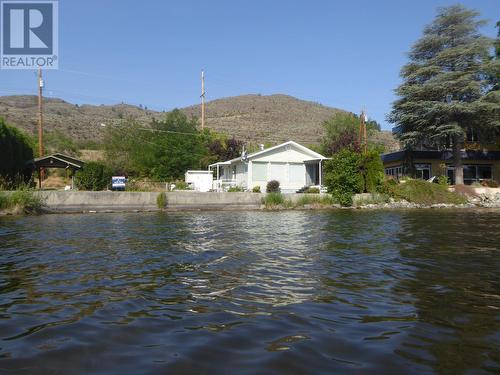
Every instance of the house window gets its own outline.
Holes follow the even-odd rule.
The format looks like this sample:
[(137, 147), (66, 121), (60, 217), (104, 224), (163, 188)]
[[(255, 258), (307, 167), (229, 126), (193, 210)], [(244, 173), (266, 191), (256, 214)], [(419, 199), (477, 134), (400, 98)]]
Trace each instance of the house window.
[(430, 179), (431, 175), (431, 168), (430, 164), (415, 164), (416, 176), (416, 178), (418, 178), (426, 180)]
[[(492, 165), (463, 165), (463, 172), (464, 184), (471, 184), (475, 182), (480, 182), (480, 181), (492, 179)], [(454, 166), (449, 166), (447, 169), (447, 175), (454, 184), (455, 182)]]
[(287, 183), (286, 178), (286, 163), (271, 163), (271, 174), (270, 179), (279, 181), (281, 185), (283, 185)]
[(289, 179), (290, 183), (303, 184), (305, 179), (305, 174), (304, 165), (302, 164), (289, 164)]
[(391, 176), (397, 179), (401, 178), (403, 175), (403, 167), (401, 166), (393, 166), (395, 167), (391, 167), (385, 168), (385, 173), (387, 176)]
[(474, 182), (479, 182), (483, 180), (488, 180), (492, 178), (492, 165), (463, 165), (464, 175), (464, 184), (470, 184)]
[(492, 166), (490, 165), (477, 165), (477, 179), (482, 180), (491, 180), (492, 178)]
[(252, 177), (253, 181), (267, 181), (267, 163), (261, 163), (255, 162), (253, 163), (252, 164)]

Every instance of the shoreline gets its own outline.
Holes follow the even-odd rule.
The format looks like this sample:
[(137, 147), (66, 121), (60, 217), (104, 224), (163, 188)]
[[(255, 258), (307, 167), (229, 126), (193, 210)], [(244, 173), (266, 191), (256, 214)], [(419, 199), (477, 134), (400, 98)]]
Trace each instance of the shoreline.
[[(468, 203), (462, 204), (448, 204), (442, 203), (426, 205), (403, 201), (375, 202), (366, 200), (366, 194), (355, 195), (353, 207), (342, 207), (337, 204), (330, 204), (313, 202), (319, 198), (319, 194), (282, 194), (288, 203), (274, 206), (267, 206), (262, 202), (266, 194), (260, 193), (234, 192), (229, 193), (202, 193), (190, 191), (183, 191), (165, 192), (166, 205), (160, 208), (157, 202), (160, 192), (119, 192), (103, 191), (99, 192), (89, 191), (42, 191), (34, 193), (44, 201), (42, 208), (30, 214), (103, 213), (179, 212), (214, 211), (286, 211), (293, 210), (300, 211), (323, 210), (378, 210), (455, 209), (465, 210), (474, 209), (500, 209), (500, 199), (498, 195), (470, 198)], [(16, 206), (6, 209), (0, 210), (0, 216), (12, 216), (25, 215), (23, 207)], [(310, 203), (302, 201), (304, 197), (312, 199)]]

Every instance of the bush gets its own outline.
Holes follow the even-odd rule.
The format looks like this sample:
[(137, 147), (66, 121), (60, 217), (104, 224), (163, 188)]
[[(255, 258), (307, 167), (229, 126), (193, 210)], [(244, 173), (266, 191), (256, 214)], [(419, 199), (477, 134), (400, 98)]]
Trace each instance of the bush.
[(185, 182), (181, 180), (180, 181), (176, 181), (173, 183), (175, 186), (176, 187), (172, 190), (188, 190), (190, 189), (188, 184)]
[(106, 189), (111, 180), (112, 174), (111, 170), (103, 164), (98, 162), (88, 162), (82, 169), (76, 172), (75, 177), (75, 183), (78, 189), (85, 190), (90, 190), (95, 191), (102, 190)]
[(316, 195), (306, 195), (300, 196), (300, 197), (297, 201), (296, 206), (298, 207), (302, 207), (306, 205), (313, 205), (330, 206), (336, 203), (335, 199), (329, 194), (319, 195), (320, 194)]
[(166, 194), (163, 192), (162, 192), (157, 196), (157, 200), (156, 200), (158, 208), (163, 209), (167, 207), (167, 203), (168, 203)]
[(0, 209), (6, 209), (18, 206), (26, 213), (37, 213), (43, 206), (43, 199), (34, 193), (34, 191), (27, 189), (23, 189), (15, 191), (11, 194), (0, 193)]
[(467, 199), (463, 196), (453, 192), (450, 192), (446, 186), (432, 183), (419, 179), (412, 179), (392, 187), (390, 196), (396, 199), (403, 199), (407, 201), (419, 204), (428, 205), (440, 203), (453, 204), (463, 204), (467, 202)]
[(304, 193), (309, 194), (318, 194), (320, 193), (320, 189), (316, 187), (311, 187), (307, 188), (304, 192)]
[(254, 186), (252, 190), (252, 192), (257, 193), (261, 193), (261, 191), (260, 186)]
[(281, 204), (284, 202), (284, 198), (282, 194), (278, 192), (279, 193), (273, 192), (275, 193), (268, 193), (263, 199), (263, 203), (267, 206), (276, 206)]
[(494, 180), (483, 180), (481, 183), (482, 186), (493, 188), (498, 188), (499, 186), (498, 182)]
[(0, 175), (0, 190), (10, 190), (29, 189), (33, 182), (33, 180), (28, 180), (26, 176), (24, 175), (19, 174), (11, 177), (4, 177)]
[(394, 194), (394, 190), (398, 183), (393, 177), (389, 176), (385, 176), (385, 177), (381, 185), (378, 186), (377, 191), (379, 193), (391, 196)]
[(12, 126), (6, 124), (3, 118), (0, 117), (0, 175), (6, 179), (11, 181), (22, 176), (22, 179), (26, 182), (30, 179), (32, 172), (29, 168), (26, 167), (26, 162), (33, 159), (32, 141), (25, 133)]
[(344, 206), (352, 206), (352, 195), (358, 193), (362, 192), (364, 185), (364, 181), (359, 169), (361, 156), (357, 153), (348, 149), (345, 149), (332, 156), (332, 158), (325, 163), (324, 173), (325, 177), (325, 185), (327, 186), (328, 190), (339, 203)]
[(293, 207), (293, 202), (289, 199), (285, 199), (281, 193), (277, 192), (272, 192), (274, 193), (268, 193), (262, 200), (263, 204), (268, 208), (276, 208), (278, 207), (289, 208)]
[(448, 187), (449, 183), (449, 180), (447, 176), (446, 175), (442, 175), (437, 177), (438, 183), (438, 184), (443, 186)]
[(245, 190), (242, 187), (238, 186), (232, 186), (226, 191), (231, 192), (242, 192)]
[(379, 154), (376, 150), (373, 150), (364, 155), (361, 156), (360, 165), (360, 170), (363, 177), (364, 185), (364, 192), (373, 193), (377, 191), (377, 187), (381, 185), (384, 179), (384, 169), (383, 164), (381, 158)]
[(376, 193), (369, 193), (367, 194), (363, 194), (362, 196), (358, 196), (354, 203), (356, 207), (366, 206), (367, 205), (372, 204), (377, 205), (387, 203), (389, 202), (389, 196), (384, 194)]
[(8, 208), (10, 203), (8, 198), (6, 194), (2, 192), (0, 192), (0, 209), (3, 209)]
[(280, 193), (280, 185), (279, 181), (273, 180), (272, 180), (267, 183), (266, 190), (267, 193)]

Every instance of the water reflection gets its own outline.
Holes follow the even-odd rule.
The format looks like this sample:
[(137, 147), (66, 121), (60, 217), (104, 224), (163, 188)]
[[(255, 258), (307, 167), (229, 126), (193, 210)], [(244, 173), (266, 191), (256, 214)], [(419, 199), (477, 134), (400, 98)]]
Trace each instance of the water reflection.
[(499, 245), (500, 221), (497, 215), (479, 211), (464, 215), (447, 215), (432, 217), (427, 213), (419, 213), (406, 218), (401, 236), (402, 243), (412, 243), (412, 249), (401, 245), (401, 253), (415, 268), (414, 277), (410, 279), (402, 279), (398, 290), (410, 291), (415, 298), (414, 304), (418, 313), (418, 323), (409, 333), (402, 347), (397, 350), (398, 354), (413, 361), (431, 366), (436, 372), (457, 374), (479, 369), (494, 372), (499, 370), (498, 366), (500, 357), (499, 313), (500, 309)]
[(153, 373), (232, 372), (236, 367), (243, 372), (324, 373), (338, 372), (387, 373), (465, 373), (469, 371), (499, 372), (500, 368), (500, 340), (499, 319), (500, 301), (499, 252), (500, 212), (490, 211), (412, 211), (372, 212), (338, 211), (334, 212), (219, 212), (178, 214), (60, 215), (20, 218), (0, 218), (0, 371), (16, 371), (36, 373), (57, 372), (70, 365), (73, 373)]

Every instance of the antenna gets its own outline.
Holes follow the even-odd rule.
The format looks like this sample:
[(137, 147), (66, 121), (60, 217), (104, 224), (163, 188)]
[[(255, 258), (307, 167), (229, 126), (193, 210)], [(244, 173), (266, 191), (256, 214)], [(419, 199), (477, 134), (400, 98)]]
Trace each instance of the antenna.
[(245, 145), (242, 146), (242, 151), (241, 158), (243, 162), (246, 162), (248, 159), (247, 151), (245, 149)]
[(368, 118), (365, 113), (365, 109), (363, 108), (361, 112), (360, 119), (359, 135), (358, 140), (360, 146), (361, 147), (365, 155), (367, 152), (367, 132), (366, 123), (368, 120)]
[(202, 131), (204, 129), (205, 119), (205, 98), (204, 79), (204, 70), (202, 70), (201, 73), (201, 127)]
[[(44, 153), (43, 140), (43, 122), (42, 101), (42, 91), (44, 86), (44, 82), (42, 78), (42, 71), (40, 67), (38, 70), (38, 134), (39, 158), (43, 157)], [(40, 169), (39, 174), (39, 178), (40, 190), (41, 188), (41, 182), (44, 178), (45, 173), (44, 169)]]

